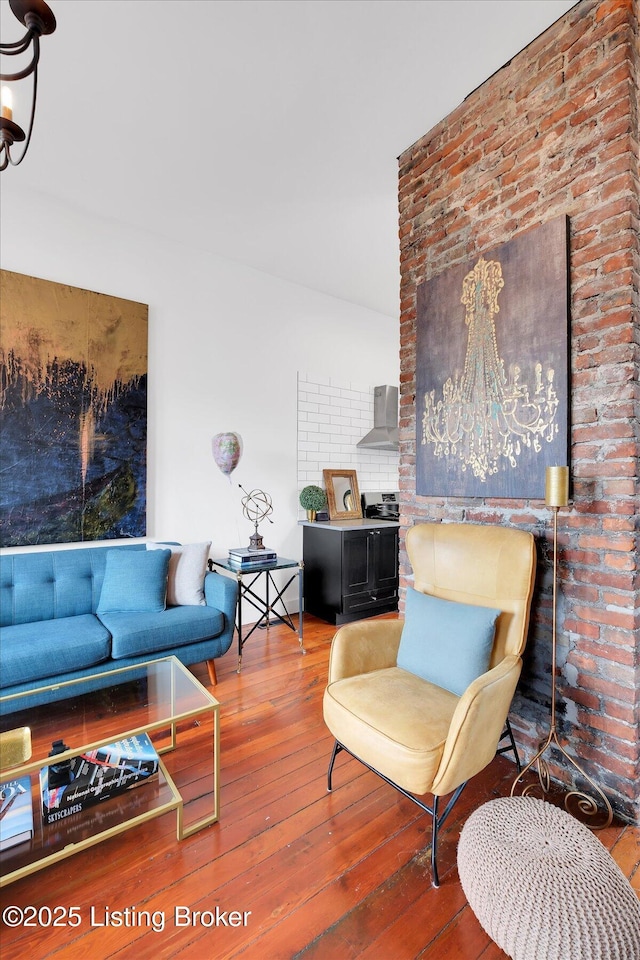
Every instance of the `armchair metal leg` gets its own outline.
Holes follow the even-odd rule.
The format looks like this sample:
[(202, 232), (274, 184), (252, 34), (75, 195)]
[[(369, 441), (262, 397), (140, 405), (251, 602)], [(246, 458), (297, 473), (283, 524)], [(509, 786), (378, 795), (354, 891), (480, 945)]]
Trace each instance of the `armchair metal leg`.
[(506, 738), (510, 739), (509, 745), (498, 749), (496, 752), (497, 755), (506, 753), (513, 752), (518, 772), (519, 774), (522, 769), (521, 763), (509, 719), (507, 718), (504, 730), (500, 738), (500, 742)]
[(343, 750), (351, 756), (358, 760), (366, 767), (388, 784), (432, 817), (431, 869), (433, 886), (437, 888), (440, 884), (437, 866), (437, 848), (439, 832), (444, 823), (463, 790), (467, 781), (458, 786), (451, 796), (442, 814), (438, 817), (438, 806), (439, 798), (433, 795), (433, 806), (429, 807), (413, 794), (403, 788), (358, 757), (336, 740), (334, 744), (327, 775), (327, 791), (332, 792), (332, 773), (337, 754)]
[(333, 768), (337, 754), (343, 749), (342, 745), (336, 740), (334, 746), (331, 757), (328, 769), (327, 778), (327, 791), (330, 792), (332, 791), (332, 776)]
[(409, 794), (405, 794), (420, 806), (432, 813), (432, 846), (431, 851), (432, 883), (435, 888), (440, 886), (437, 865), (437, 845), (439, 830), (444, 823), (466, 785), (467, 781), (465, 781), (453, 792), (442, 815), (438, 817), (438, 807), (439, 797), (434, 794), (433, 801), (433, 806), (432, 810), (424, 806)]
[(432, 885), (436, 888), (440, 887), (437, 865), (437, 851), (438, 829), (439, 824), (438, 819), (438, 797), (434, 795), (433, 800), (432, 825), (431, 863), (432, 877)]

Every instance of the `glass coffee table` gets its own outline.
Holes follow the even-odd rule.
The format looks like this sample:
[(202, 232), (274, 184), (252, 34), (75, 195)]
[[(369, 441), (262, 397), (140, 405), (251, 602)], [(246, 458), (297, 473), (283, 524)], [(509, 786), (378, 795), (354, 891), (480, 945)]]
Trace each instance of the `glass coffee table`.
[[(28, 775), (31, 779), (34, 838), (0, 851), (0, 887), (174, 809), (176, 811), (178, 841), (219, 820), (219, 740), (219, 703), (176, 657), (171, 656), (47, 687), (57, 699), (41, 706), (27, 706), (31, 692), (0, 698), (0, 730), (5, 731), (25, 726), (31, 729), (32, 753), (28, 761), (0, 773), (2, 784)], [(54, 757), (56, 765), (109, 744), (144, 733), (149, 736), (160, 759), (157, 778), (92, 805), (51, 825), (42, 822), (39, 771), (54, 762), (49, 755), (54, 741), (62, 739), (70, 748)], [(192, 771), (189, 793), (194, 795), (188, 806), (198, 813), (185, 825), (183, 797), (160, 756), (177, 748), (178, 732)], [(88, 683), (95, 688), (89, 693), (76, 694), (79, 687)]]

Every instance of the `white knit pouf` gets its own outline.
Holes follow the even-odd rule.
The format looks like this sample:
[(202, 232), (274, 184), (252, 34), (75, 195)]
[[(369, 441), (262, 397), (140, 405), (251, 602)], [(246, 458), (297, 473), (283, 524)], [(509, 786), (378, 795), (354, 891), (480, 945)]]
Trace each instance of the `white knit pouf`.
[(520, 796), (497, 799), (484, 804), (469, 817), (461, 832), (457, 856), (460, 881), (470, 906), (484, 930), (512, 960), (640, 960), (640, 903), (630, 884), (604, 846), (588, 828), (564, 811), (543, 800)]

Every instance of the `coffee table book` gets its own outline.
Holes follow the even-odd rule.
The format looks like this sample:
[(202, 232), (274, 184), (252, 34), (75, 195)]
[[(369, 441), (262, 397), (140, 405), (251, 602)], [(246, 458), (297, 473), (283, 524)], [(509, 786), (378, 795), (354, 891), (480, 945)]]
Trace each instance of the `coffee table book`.
[(243, 566), (252, 564), (271, 563), (277, 561), (277, 552), (270, 548), (265, 548), (258, 550), (247, 548), (231, 548), (229, 551), (229, 562)]
[(40, 784), (42, 803), (42, 815), (45, 824), (52, 824), (80, 812), (88, 806), (99, 803), (157, 778), (159, 765), (158, 756), (148, 736), (142, 732), (117, 742), (88, 751), (68, 761), (68, 783), (58, 786), (51, 786), (49, 782), (49, 767), (43, 767), (40, 772)]
[(0, 784), (1, 801), (0, 806), (0, 850), (5, 850), (18, 844), (31, 840), (33, 836), (33, 818), (31, 780), (29, 775), (21, 778)]

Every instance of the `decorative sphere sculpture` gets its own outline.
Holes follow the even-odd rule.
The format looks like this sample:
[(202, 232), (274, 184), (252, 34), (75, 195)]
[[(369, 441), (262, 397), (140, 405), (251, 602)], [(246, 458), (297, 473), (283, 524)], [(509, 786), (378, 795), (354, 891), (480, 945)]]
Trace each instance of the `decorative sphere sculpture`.
[(273, 510), (272, 502), (270, 496), (260, 489), (254, 489), (245, 495), (242, 500), (243, 513), (245, 517), (256, 525), (271, 514)]
[(249, 492), (243, 491), (245, 494), (241, 501), (244, 516), (249, 520), (254, 523), (254, 533), (250, 539), (250, 549), (265, 549), (262, 540), (262, 536), (258, 534), (258, 525), (263, 519), (268, 519), (273, 510), (272, 502), (270, 496), (262, 490), (255, 489)]

